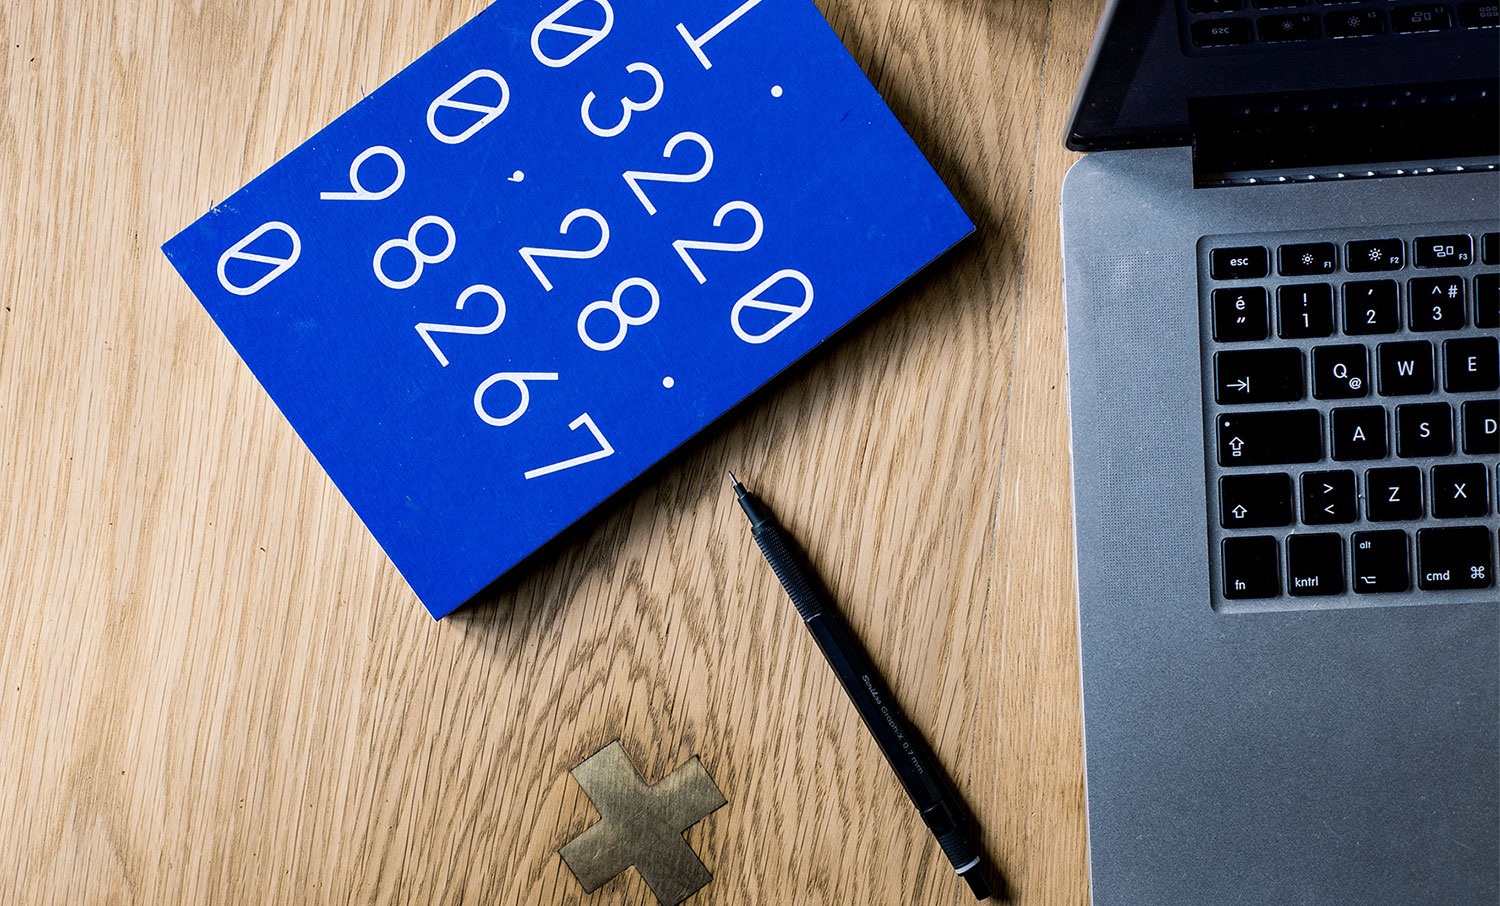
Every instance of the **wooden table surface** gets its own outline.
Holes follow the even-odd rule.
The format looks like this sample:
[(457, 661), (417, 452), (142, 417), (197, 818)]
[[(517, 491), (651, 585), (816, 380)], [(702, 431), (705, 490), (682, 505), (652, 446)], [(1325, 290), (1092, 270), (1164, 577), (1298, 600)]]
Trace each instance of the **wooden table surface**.
[(655, 904), (633, 869), (586, 896), (556, 851), (597, 817), (568, 770), (617, 738), (651, 781), (697, 754), (729, 801), (686, 835), (716, 877), (689, 904), (960, 904), (973, 899), (947, 866), (754, 547), (723, 477), (726, 466), (752, 482), (801, 539), (874, 658), (967, 797), (1018, 904), (1061, 906), (1088, 902), (1057, 204), (1068, 155), (1059, 139), (1098, 14), (1099, 0), (825, 0), (818, 5), (975, 221), (980, 235), (590, 520), (577, 536), (478, 605), (434, 624), (157, 247), (484, 7), (484, 0), (235, 0), (20, 0), (0, 6), (5, 111), (0, 126), (0, 760), (0, 904), (297, 903)]

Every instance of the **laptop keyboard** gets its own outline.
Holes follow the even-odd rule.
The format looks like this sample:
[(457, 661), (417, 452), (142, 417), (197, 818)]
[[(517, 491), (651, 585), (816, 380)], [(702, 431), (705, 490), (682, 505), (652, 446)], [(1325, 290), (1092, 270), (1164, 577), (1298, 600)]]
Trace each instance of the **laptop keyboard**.
[(1461, 0), (1455, 3), (1367, 3), (1332, 0), (1305, 3), (1300, 0), (1183, 0), (1188, 41), (1196, 48), (1209, 49), (1227, 48), (1258, 43), (1281, 44), (1323, 39), (1361, 39), (1384, 35), (1419, 35), (1458, 29), (1494, 28), (1500, 25), (1500, 4), (1495, 0)]
[(1491, 222), (1386, 230), (1206, 237), (1199, 246), (1209, 524), (1216, 608), (1275, 609), (1497, 600), (1495, 573), (1500, 506), (1500, 238)]

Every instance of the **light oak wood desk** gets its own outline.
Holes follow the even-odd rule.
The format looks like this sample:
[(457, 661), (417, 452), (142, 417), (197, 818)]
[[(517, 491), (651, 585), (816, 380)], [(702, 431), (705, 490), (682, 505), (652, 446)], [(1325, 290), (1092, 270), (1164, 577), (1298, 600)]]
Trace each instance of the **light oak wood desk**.
[(0, 762), (0, 904), (297, 903), (655, 904), (633, 870), (586, 896), (556, 852), (596, 816), (568, 769), (617, 737), (652, 781), (697, 753), (729, 801), (687, 835), (716, 877), (690, 904), (961, 904), (971, 899), (914, 813), (751, 541), (723, 477), (726, 465), (753, 483), (799, 537), (908, 710), (966, 793), (1019, 904), (1068, 906), (1088, 900), (1057, 209), (1065, 118), (1098, 14), (1099, 0), (818, 0), (823, 12), (981, 229), (972, 241), (591, 520), (583, 531), (489, 600), (435, 625), (156, 247), (484, 7), (484, 1), (17, 0), (0, 6), (5, 107), (0, 140)]

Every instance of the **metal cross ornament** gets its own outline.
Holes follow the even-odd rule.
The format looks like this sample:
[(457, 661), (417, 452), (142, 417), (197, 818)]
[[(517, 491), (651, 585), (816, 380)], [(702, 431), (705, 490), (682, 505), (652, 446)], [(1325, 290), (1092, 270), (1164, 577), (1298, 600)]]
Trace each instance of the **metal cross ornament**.
[(563, 846), (560, 855), (588, 894), (633, 865), (662, 906), (676, 906), (707, 884), (713, 877), (683, 836), (685, 831), (728, 802), (695, 756), (654, 785), (647, 785), (617, 740), (576, 766), (571, 772), (600, 815), (600, 820)]

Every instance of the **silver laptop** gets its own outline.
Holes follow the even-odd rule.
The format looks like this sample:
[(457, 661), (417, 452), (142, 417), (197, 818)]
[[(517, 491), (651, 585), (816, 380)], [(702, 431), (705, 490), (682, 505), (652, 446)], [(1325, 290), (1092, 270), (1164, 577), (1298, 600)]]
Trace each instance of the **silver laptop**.
[(1091, 876), (1094, 906), (1362, 906), (1500, 904), (1500, 436), (1500, 93), (1500, 11), (1493, 0), (1414, 3), (1275, 0), (1112, 0), (1106, 8), (1066, 138), (1084, 156), (1066, 176), (1062, 207)]

